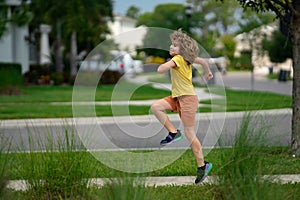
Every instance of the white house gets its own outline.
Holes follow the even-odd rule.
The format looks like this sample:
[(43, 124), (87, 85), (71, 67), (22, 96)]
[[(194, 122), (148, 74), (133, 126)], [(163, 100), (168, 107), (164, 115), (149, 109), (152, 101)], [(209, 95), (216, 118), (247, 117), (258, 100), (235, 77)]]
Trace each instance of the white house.
[[(7, 62), (20, 63), (22, 66), (22, 73), (24, 73), (29, 70), (29, 45), (28, 41), (25, 41), (29, 34), (28, 27), (29, 26), (26, 26), (20, 27), (16, 25), (11, 23), (7, 23), (7, 29), (3, 36), (1, 37), (0, 42), (0, 62)], [(8, 17), (10, 17), (13, 8), (17, 6), (21, 6), (22, 0), (6, 0), (5, 4), (9, 6), (8, 11)]]
[(128, 17), (117, 15), (114, 16), (114, 21), (110, 21), (108, 22), (108, 26), (112, 34), (108, 36), (108, 38), (113, 39), (119, 46), (120, 50), (126, 50), (131, 52), (135, 51), (136, 47), (140, 46), (143, 44), (143, 40), (144, 36), (146, 33), (146, 29), (143, 27), (136, 27), (136, 20)]
[(242, 51), (249, 51), (252, 47), (252, 56), (251, 60), (254, 67), (254, 72), (257, 74), (266, 74), (269, 72), (269, 68), (272, 67), (274, 68), (275, 72), (279, 71), (281, 69), (292, 72), (292, 60), (287, 58), (286, 62), (282, 63), (272, 63), (270, 60), (269, 56), (266, 54), (262, 54), (262, 41), (264, 36), (270, 37), (274, 31), (278, 29), (278, 25), (274, 23), (273, 24), (265, 25), (258, 28), (248, 33), (243, 33), (236, 36), (235, 39), (237, 43), (235, 55), (235, 57), (239, 57)]

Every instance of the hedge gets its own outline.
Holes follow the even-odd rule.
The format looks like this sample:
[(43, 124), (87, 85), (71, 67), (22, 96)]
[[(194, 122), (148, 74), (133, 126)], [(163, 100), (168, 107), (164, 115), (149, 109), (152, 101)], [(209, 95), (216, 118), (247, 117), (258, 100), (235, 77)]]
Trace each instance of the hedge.
[(20, 94), (20, 87), (23, 83), (22, 71), (22, 67), (21, 64), (15, 63), (0, 63), (0, 95), (13, 95)]

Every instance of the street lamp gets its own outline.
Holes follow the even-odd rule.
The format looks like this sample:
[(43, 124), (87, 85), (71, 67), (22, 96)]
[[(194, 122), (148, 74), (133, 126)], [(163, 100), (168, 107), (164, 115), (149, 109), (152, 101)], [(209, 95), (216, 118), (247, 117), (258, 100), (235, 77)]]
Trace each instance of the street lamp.
[(190, 31), (190, 20), (193, 10), (193, 4), (189, 3), (186, 3), (185, 8), (185, 15), (186, 13), (187, 22), (186, 29), (189, 34)]

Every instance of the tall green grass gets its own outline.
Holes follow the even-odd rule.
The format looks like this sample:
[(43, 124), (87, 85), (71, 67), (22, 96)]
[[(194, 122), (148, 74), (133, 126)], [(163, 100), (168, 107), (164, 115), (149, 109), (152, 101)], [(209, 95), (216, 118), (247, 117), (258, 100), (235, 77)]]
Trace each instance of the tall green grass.
[[(37, 153), (32, 149), (27, 153), (30, 155), (25, 158), (17, 158), (17, 160), (21, 160), (25, 163), (17, 169), (23, 175), (22, 179), (26, 180), (27, 188), (23, 195), (23, 199), (87, 199), (89, 192), (87, 186), (91, 177), (97, 176), (97, 171), (94, 165), (92, 165), (86, 157), (86, 152), (83, 146), (78, 146), (78, 138), (75, 131), (66, 127), (64, 137), (59, 136), (58, 140), (54, 141), (50, 133), (46, 142), (38, 142), (39, 148), (45, 149), (45, 152), (41, 153)], [(38, 145), (32, 143), (34, 138), (28, 138), (32, 148)], [(21, 156), (23, 154), (16, 154)]]
[(264, 152), (265, 137), (269, 132), (269, 127), (258, 127), (254, 124), (257, 124), (255, 116), (251, 116), (250, 114), (246, 114), (243, 118), (242, 124), (236, 134), (234, 143), (230, 151), (224, 151), (221, 158), (223, 166), (218, 170), (218, 183), (215, 188), (216, 194), (216, 199), (241, 200), (239, 199), (248, 200), (277, 200), (286, 199), (286, 194), (283, 189), (274, 183), (272, 179), (264, 177), (263, 169), (263, 165), (266, 154)]
[(13, 159), (12, 157), (7, 157), (5, 152), (10, 150), (11, 143), (11, 139), (9, 138), (5, 138), (2, 134), (2, 132), (0, 132), (0, 199), (13, 199), (14, 197), (13, 193), (7, 187), (9, 183), (10, 177), (7, 168), (12, 165)]
[(99, 189), (98, 196), (99, 200), (150, 200), (154, 198), (148, 193), (146, 191), (145, 179), (143, 179), (139, 177), (132, 175), (134, 176), (125, 176), (112, 179), (104, 184), (100, 191)]
[[(142, 178), (124, 173), (120, 172), (116, 172), (115, 177), (109, 178), (99, 190), (98, 185), (94, 185), (92, 181), (94, 177), (101, 177), (103, 173), (97, 162), (87, 151), (84, 146), (78, 146), (78, 137), (73, 127), (65, 127), (65, 132), (62, 137), (58, 132), (57, 135), (49, 130), (47, 141), (38, 141), (34, 138), (28, 137), (30, 149), (31, 148), (29, 152), (14, 154), (15, 159), (23, 164), (16, 168), (12, 173), (17, 173), (22, 175), (20, 178), (26, 181), (27, 190), (18, 195), (20, 199), (36, 200), (45, 199), (90, 199), (101, 200), (128, 199), (132, 200), (149, 199), (153, 199), (145, 192), (146, 185)], [(43, 153), (33, 150), (38, 147), (40, 149), (45, 149)], [(54, 140), (55, 136), (59, 137)]]

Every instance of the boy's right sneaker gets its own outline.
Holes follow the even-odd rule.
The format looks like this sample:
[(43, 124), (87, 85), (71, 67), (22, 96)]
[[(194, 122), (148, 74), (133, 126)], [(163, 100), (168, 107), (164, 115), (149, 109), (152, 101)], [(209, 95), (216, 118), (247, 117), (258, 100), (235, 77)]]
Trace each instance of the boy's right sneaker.
[(176, 141), (178, 141), (182, 139), (182, 135), (180, 131), (181, 130), (177, 130), (177, 132), (175, 136), (172, 136), (169, 132), (169, 134), (165, 139), (160, 142), (160, 146), (161, 144), (162, 146), (170, 144)]
[(204, 170), (200, 168), (197, 169), (197, 176), (195, 181), (195, 185), (196, 184), (203, 182), (206, 177), (207, 177), (209, 172), (211, 171), (212, 167), (212, 163), (206, 162), (205, 160), (205, 165)]

